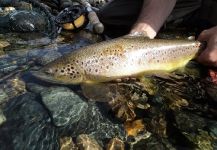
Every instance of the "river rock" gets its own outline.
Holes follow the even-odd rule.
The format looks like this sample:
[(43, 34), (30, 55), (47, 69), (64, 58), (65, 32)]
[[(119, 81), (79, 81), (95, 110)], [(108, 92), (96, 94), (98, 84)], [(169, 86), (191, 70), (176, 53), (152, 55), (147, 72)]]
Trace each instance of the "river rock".
[(203, 118), (199, 116), (192, 113), (188, 113), (183, 111), (182, 112), (178, 112), (174, 113), (175, 115), (176, 125), (181, 131), (188, 132), (195, 132), (199, 129), (203, 129), (207, 124), (207, 121)]
[(55, 150), (59, 149), (59, 145), (57, 141), (57, 133), (56, 129), (52, 124), (49, 116), (46, 110), (37, 100), (37, 95), (30, 93), (26, 93), (26, 94), (16, 97), (9, 101), (3, 110), (7, 120), (0, 128), (0, 145), (1, 145), (0, 149), (3, 150), (13, 149), (20, 150), (28, 149), (35, 150)]
[(68, 123), (73, 124), (77, 122), (81, 119), (82, 115), (86, 113), (87, 107), (88, 107), (86, 102), (83, 100), (75, 93), (68, 88), (64, 87), (52, 87), (47, 89), (41, 93), (42, 99), (42, 101), (46, 107), (49, 111), (52, 117), (53, 123), (57, 126), (64, 126), (68, 124)]
[(4, 103), (8, 100), (8, 96), (6, 92), (2, 89), (0, 89), (0, 105)]
[[(87, 134), (98, 140), (110, 139), (116, 137), (123, 139), (126, 137), (126, 133), (124, 127), (124, 125), (120, 122), (116, 121), (114, 116), (111, 116), (111, 112), (109, 112), (107, 108), (103, 104), (103, 103), (92, 102), (88, 102), (88, 108), (86, 112), (81, 116), (79, 121), (78, 122), (74, 124), (70, 124), (69, 126), (64, 127), (65, 132), (67, 133), (71, 133), (72, 138), (73, 137), (76, 137), (81, 134)], [(71, 129), (71, 132), (69, 132), (69, 129)]]
[(60, 53), (57, 51), (50, 51), (52, 50), (48, 51), (43, 55), (40, 56), (39, 54), (40, 57), (37, 58), (36, 62), (41, 65), (45, 65), (50, 62), (56, 59), (61, 56), (62, 56), (61, 53)]
[(46, 88), (38, 84), (34, 83), (27, 83), (26, 86), (27, 90), (36, 94), (39, 94), (45, 90), (46, 90)]
[(130, 145), (130, 150), (147, 150), (145, 149), (150, 150), (175, 150), (175, 149), (169, 141), (165, 139), (161, 139), (161, 138), (154, 136), (149, 137), (151, 138), (143, 139), (139, 140)]
[(78, 150), (78, 148), (75, 144), (72, 139), (72, 137), (64, 137), (60, 138), (60, 150)]
[(79, 148), (79, 150), (103, 150), (102, 148), (94, 138), (90, 136), (85, 134), (82, 134), (78, 136), (76, 140), (77, 144)]
[(106, 150), (125, 150), (125, 145), (123, 141), (117, 138), (114, 138), (110, 140), (106, 147)]
[(1, 109), (0, 110), (0, 127), (6, 120), (6, 118)]

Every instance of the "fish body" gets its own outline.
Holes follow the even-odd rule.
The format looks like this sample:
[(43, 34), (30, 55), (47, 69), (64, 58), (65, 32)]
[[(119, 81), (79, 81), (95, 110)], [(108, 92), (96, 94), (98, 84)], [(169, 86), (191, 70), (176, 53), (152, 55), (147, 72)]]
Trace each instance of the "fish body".
[(94, 82), (103, 82), (110, 81), (116, 79), (128, 77), (137, 77), (142, 75), (146, 73), (150, 73), (154, 72), (159, 71), (169, 72), (181, 67), (185, 66), (189, 60), (193, 59), (197, 54), (201, 48), (201, 43), (197, 41), (185, 40), (173, 40), (157, 39), (151, 40), (144, 37), (139, 36), (137, 37), (125, 36), (122, 37), (99, 43), (94, 44), (86, 47), (81, 48), (55, 60), (47, 65), (36, 73), (34, 72), (35, 76), (48, 81), (66, 84), (76, 84)]

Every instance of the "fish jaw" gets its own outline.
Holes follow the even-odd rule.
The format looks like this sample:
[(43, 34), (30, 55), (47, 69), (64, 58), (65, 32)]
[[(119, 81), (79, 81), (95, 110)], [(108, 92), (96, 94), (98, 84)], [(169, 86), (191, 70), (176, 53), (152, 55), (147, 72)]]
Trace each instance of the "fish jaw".
[(81, 81), (77, 81), (76, 83), (76, 81), (60, 80), (59, 80), (54, 76), (50, 74), (48, 74), (44, 72), (39, 70), (40, 71), (31, 71), (30, 73), (36, 78), (43, 81), (55, 84), (68, 85), (73, 85), (71, 84), (76, 85), (82, 83)]

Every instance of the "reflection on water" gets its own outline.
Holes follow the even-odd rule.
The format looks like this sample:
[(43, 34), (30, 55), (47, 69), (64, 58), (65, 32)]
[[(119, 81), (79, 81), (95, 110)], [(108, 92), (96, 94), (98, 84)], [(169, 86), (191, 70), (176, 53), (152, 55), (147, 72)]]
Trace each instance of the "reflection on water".
[(39, 81), (30, 75), (29, 71), (38, 69), (49, 62), (80, 47), (101, 41), (100, 37), (85, 31), (78, 33), (64, 33), (55, 40), (51, 41), (38, 35), (34, 36), (25, 34), (11, 34), (0, 35), (0, 141), (0, 149), (5, 150), (12, 149), (21, 150), (26, 149), (47, 150), (62, 149), (66, 150), (73, 149), (105, 149), (109, 150), (124, 149), (204, 149), (208, 150), (217, 149), (217, 123), (216, 98), (217, 86), (207, 80), (206, 75), (206, 69), (194, 62), (189, 63), (188, 67), (184, 69), (178, 70), (170, 74), (144, 77), (141, 81), (130, 79), (107, 83), (90, 85), (72, 86), (56, 85)]

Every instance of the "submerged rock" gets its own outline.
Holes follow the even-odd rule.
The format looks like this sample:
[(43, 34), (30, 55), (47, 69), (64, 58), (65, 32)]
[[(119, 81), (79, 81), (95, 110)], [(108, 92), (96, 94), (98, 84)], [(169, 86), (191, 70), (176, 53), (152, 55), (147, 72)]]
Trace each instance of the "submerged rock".
[(85, 134), (82, 134), (78, 136), (76, 140), (76, 142), (79, 148), (79, 150), (103, 150), (103, 149), (98, 143), (95, 139), (90, 136)]
[(84, 114), (86, 113), (87, 107), (87, 103), (80, 98), (79, 96), (69, 89), (65, 87), (52, 87), (47, 89), (41, 93), (43, 103), (49, 111), (52, 117), (53, 123), (57, 126), (64, 126), (68, 124), (68, 123), (73, 124), (79, 121), (83, 115)]
[(6, 120), (6, 118), (1, 109), (0, 110), (0, 127)]
[(78, 148), (75, 144), (72, 139), (72, 137), (64, 137), (60, 138), (60, 150), (78, 150)]
[(136, 118), (135, 109), (146, 109), (150, 106), (147, 102), (148, 98), (146, 94), (140, 86), (135, 83), (130, 84), (126, 83), (116, 83), (118, 84), (112, 83), (99, 83), (101, 84), (82, 85), (82, 91), (84, 95), (84, 96), (93, 101), (106, 102), (110, 107), (113, 112), (114, 112), (115, 116), (123, 121), (132, 121)]
[(121, 139), (123, 139), (127, 136), (126, 135), (123, 124), (114, 119), (113, 115), (112, 117), (111, 115), (105, 106), (101, 103), (89, 102), (87, 112), (82, 115), (81, 115), (80, 119), (77, 123), (71, 124), (68, 126), (63, 127), (64, 131), (63, 133), (67, 133), (71, 135), (72, 137), (76, 137), (81, 134), (87, 134), (98, 140), (103, 140), (112, 138), (117, 137)]
[(1, 150), (15, 149), (18, 150), (28, 149), (37, 150), (55, 150), (60, 149), (57, 140), (57, 132), (54, 126), (52, 126), (49, 116), (47, 112), (39, 102), (37, 102), (37, 98), (35, 94), (30, 93), (26, 93), (9, 101), (9, 103), (5, 106), (4, 113), (7, 119), (7, 121), (0, 128), (0, 140)]
[(207, 125), (207, 121), (203, 118), (192, 113), (189, 113), (182, 111), (178, 112), (176, 112), (175, 115), (176, 125), (181, 131), (188, 132), (195, 132), (199, 129), (203, 129)]
[(90, 102), (86, 102), (82, 99), (74, 92), (68, 88), (64, 87), (50, 87), (50, 88), (39, 85), (32, 83), (27, 84), (27, 89), (37, 94), (41, 95), (44, 105), (50, 113), (52, 121), (55, 125), (59, 127), (61, 136), (69, 136), (76, 137), (81, 134), (88, 134), (92, 136), (97, 139), (109, 139), (117, 136), (123, 140), (126, 135), (123, 124), (115, 119), (110, 112), (108, 107), (104, 103)]
[(159, 138), (160, 137), (151, 136), (150, 138), (144, 139), (141, 138), (140, 140), (133, 142), (135, 143), (130, 143), (130, 148), (128, 149), (133, 150), (145, 150), (143, 149), (152, 150), (175, 150), (175, 149), (172, 145), (168, 140)]
[(208, 134), (208, 132), (201, 130), (200, 130), (196, 133), (183, 133), (189, 140), (195, 144), (195, 148), (201, 150), (213, 150), (213, 148), (212, 143), (214, 139)]
[(8, 96), (6, 92), (2, 89), (0, 89), (0, 105), (1, 105), (7, 101), (8, 100)]
[(117, 138), (114, 138), (110, 140), (106, 147), (106, 150), (125, 150), (125, 145), (123, 141)]
[(47, 52), (43, 55), (39, 57), (38, 55), (36, 62), (41, 65), (45, 65), (50, 62), (56, 59), (61, 56), (62, 56), (61, 53), (60, 53), (56, 51), (49, 51)]
[(15, 78), (9, 79), (4, 82), (0, 86), (0, 106), (5, 104), (8, 100), (17, 96), (21, 95), (26, 92), (25, 83), (25, 82), (20, 79), (21, 78), (16, 77)]
[(133, 137), (137, 136), (137, 134), (146, 130), (145, 127), (143, 120), (136, 120), (131, 122), (127, 122), (123, 125), (125, 125), (125, 130), (127, 131), (127, 135), (130, 136), (135, 136)]
[(26, 86), (27, 90), (36, 94), (40, 94), (42, 92), (46, 90), (46, 88), (45, 87), (35, 83), (27, 83)]

